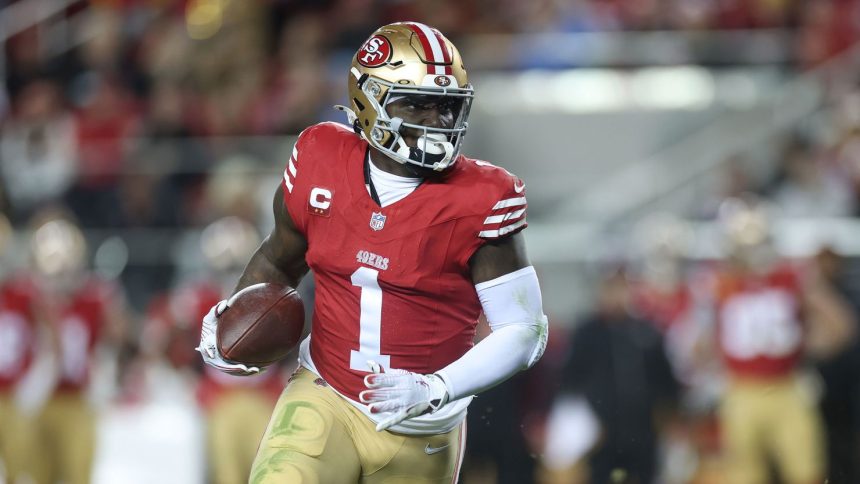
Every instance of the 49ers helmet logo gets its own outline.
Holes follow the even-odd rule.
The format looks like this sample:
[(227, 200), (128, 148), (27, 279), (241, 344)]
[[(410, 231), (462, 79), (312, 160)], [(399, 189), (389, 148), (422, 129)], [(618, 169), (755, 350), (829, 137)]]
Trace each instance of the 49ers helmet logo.
[(366, 67), (378, 67), (384, 64), (390, 59), (392, 52), (392, 47), (390, 42), (386, 37), (379, 35), (373, 35), (361, 48), (357, 54), (357, 59), (360, 64)]
[(434, 78), (434, 83), (439, 86), (442, 87), (446, 87), (450, 85), (451, 85), (451, 81), (449, 77), (443, 75), (439, 75)]

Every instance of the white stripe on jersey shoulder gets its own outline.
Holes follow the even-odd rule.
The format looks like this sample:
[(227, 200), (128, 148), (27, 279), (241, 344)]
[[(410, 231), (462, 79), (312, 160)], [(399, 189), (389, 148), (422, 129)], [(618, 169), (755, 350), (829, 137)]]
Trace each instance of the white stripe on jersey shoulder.
[(284, 170), (284, 176), (283, 176), (285, 184), (289, 193), (291, 193), (293, 189), (294, 186), (292, 181), (291, 180), (289, 175), (288, 170)]
[(484, 222), (485, 225), (490, 224), (494, 224), (503, 222), (507, 220), (514, 219), (518, 218), (524, 214), (526, 209), (522, 207), (522, 209), (507, 213), (508, 214), (495, 215), (487, 217)]
[(526, 197), (518, 197), (516, 198), (511, 198), (502, 200), (496, 203), (492, 210), (494, 210), (516, 206), (525, 205), (526, 203)]
[(486, 230), (479, 232), (478, 236), (484, 238), (494, 238), (501, 237), (521, 227), (526, 223), (526, 219), (524, 217), (515, 223), (502, 227), (497, 230)]
[(284, 170), (284, 181), (289, 193), (291, 193), (293, 189), (294, 185), (294, 180), (297, 174), (297, 169), (296, 165), (298, 162), (298, 151), (297, 147), (298, 141), (293, 146), (292, 154), (289, 160), (287, 169)]

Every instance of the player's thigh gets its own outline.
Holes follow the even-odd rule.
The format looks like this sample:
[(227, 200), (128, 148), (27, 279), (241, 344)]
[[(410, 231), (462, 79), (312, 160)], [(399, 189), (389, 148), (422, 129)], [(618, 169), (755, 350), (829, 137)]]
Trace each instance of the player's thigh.
[(11, 458), (12, 449), (15, 440), (14, 425), (17, 419), (17, 415), (11, 395), (0, 394), (0, 460), (8, 472)]
[[(83, 395), (61, 394), (50, 398), (39, 417), (40, 461), (36, 464), (47, 478), (49, 474), (68, 484), (89, 483), (95, 446), (95, 434), (96, 416)], [(36, 480), (41, 482), (41, 477)]]
[(362, 484), (448, 484), (456, 482), (462, 461), (466, 435), (466, 425), (464, 421), (453, 430), (446, 433), (426, 436), (409, 436), (384, 432), (376, 432), (372, 424), (356, 434), (361, 436), (358, 444), (363, 466)]
[(754, 389), (743, 387), (730, 387), (725, 394), (719, 410), (719, 420), (723, 442), (725, 467), (731, 482), (756, 484), (765, 482), (767, 473), (766, 451), (763, 432), (762, 411), (767, 412), (767, 402), (762, 400), (761, 396), (756, 394)]
[[(250, 465), (243, 470), (240, 461), (241, 454), (235, 451), (244, 445), (236, 431), (237, 423), (233, 414), (228, 394), (216, 400), (211, 407), (207, 422), (207, 437), (208, 463), (211, 470), (212, 481), (217, 484), (223, 484), (241, 482), (246, 479), (250, 471)], [(259, 440), (252, 445), (255, 450)]]
[(34, 441), (36, 430), (33, 419), (18, 411), (11, 396), (2, 395), (0, 399), (0, 460), (5, 468), (7, 480), (13, 482), (17, 477), (22, 475), (33, 467), (30, 457), (38, 451)]
[(231, 408), (231, 415), (237, 439), (237, 452), (241, 454), (249, 467), (253, 460), (260, 442), (266, 430), (269, 418), (273, 411), (274, 404), (269, 395), (261, 391), (253, 389), (249, 389), (237, 396)]
[(208, 418), (208, 444), (210, 464), (215, 483), (233, 483), (245, 481), (249, 474), (254, 457), (272, 411), (272, 404), (267, 396), (253, 389), (236, 389), (225, 394), (214, 403)]
[(95, 449), (96, 431), (96, 417), (93, 410), (83, 396), (72, 396), (62, 401), (63, 422), (59, 424), (61, 429), (58, 438), (60, 445), (60, 451), (58, 456), (65, 482), (69, 484), (89, 484), (91, 479), (91, 472)]
[(811, 398), (794, 386), (780, 393), (778, 402), (774, 403), (769, 435), (773, 437), (770, 446), (784, 482), (791, 484), (802, 484), (820, 481), (824, 475), (824, 447), (822, 423), (816, 406)]
[(304, 484), (355, 484), (360, 476), (360, 464), (353, 440), (344, 421), (342, 410), (338, 406), (338, 399), (345, 405), (349, 405), (327, 387), (314, 383), (316, 377), (307, 370), (299, 370), (293, 377), (275, 407), (253, 464), (250, 479), (251, 484), (287, 483)]

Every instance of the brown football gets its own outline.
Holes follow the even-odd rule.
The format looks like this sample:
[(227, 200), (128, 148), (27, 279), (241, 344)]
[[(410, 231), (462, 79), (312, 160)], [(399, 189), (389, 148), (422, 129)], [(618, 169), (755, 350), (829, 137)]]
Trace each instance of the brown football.
[(277, 284), (261, 283), (246, 287), (230, 298), (230, 307), (222, 313), (218, 319), (217, 332), (218, 350), (225, 359), (254, 366), (266, 366), (283, 358), (294, 348), (301, 338), (304, 324), (304, 308), (302, 300), (294, 288)]

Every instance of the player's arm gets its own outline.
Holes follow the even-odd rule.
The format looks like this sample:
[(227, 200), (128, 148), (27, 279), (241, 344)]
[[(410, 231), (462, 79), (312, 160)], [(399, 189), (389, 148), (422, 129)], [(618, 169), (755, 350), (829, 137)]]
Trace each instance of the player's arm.
[[(242, 289), (257, 283), (269, 283), (282, 284), (297, 287), (301, 279), (309, 270), (305, 260), (307, 243), (304, 237), (295, 226), (284, 203), (283, 190), (279, 187), (274, 196), (273, 207), (275, 226), (248, 262), (234, 290), (234, 296)], [(227, 373), (239, 375), (256, 374), (260, 369), (224, 359), (217, 348), (217, 318), (230, 307), (231, 298), (217, 303), (203, 319), (200, 343), (197, 349), (201, 354), (205, 363)]]
[(307, 250), (307, 243), (304, 237), (295, 226), (284, 203), (283, 188), (279, 187), (274, 196), (273, 207), (275, 226), (251, 258), (237, 284), (234, 293), (253, 284), (264, 282), (283, 284), (293, 287), (297, 287), (301, 279), (309, 271), (305, 259), (305, 254)]
[(113, 298), (106, 303), (104, 320), (105, 322), (105, 332), (104, 341), (109, 345), (118, 348), (122, 348), (127, 342), (128, 333), (132, 323), (131, 318), (126, 305), (125, 298), (121, 296)]
[(805, 351), (811, 357), (821, 359), (827, 359), (842, 351), (853, 342), (857, 336), (857, 323), (848, 303), (818, 271), (814, 270), (804, 282), (801, 291), (801, 309), (807, 323), (807, 331), (805, 341)]
[(379, 367), (370, 366), (374, 373), (364, 378), (368, 389), (361, 393), (361, 400), (369, 405), (372, 412), (394, 412), (391, 416), (377, 424), (377, 430), (383, 430), (406, 419), (429, 412), (434, 412), (450, 401), (472, 395), (493, 387), (534, 364), (543, 355), (548, 335), (547, 317), (543, 314), (541, 295), (535, 271), (529, 264), (522, 235), (518, 233), (501, 239), (486, 242), (470, 259), (471, 275), (492, 333), (454, 362), (432, 375), (421, 375), (401, 370), (393, 370), (379, 375)]
[(485, 315), (492, 332), (460, 358), (437, 373), (445, 382), (449, 400), (454, 400), (482, 392), (506, 380), (518, 372), (532, 366), (543, 355), (548, 335), (548, 321), (542, 310), (542, 298), (535, 269), (529, 264), (522, 233), (516, 234), (484, 244), (471, 258), (471, 275)]

